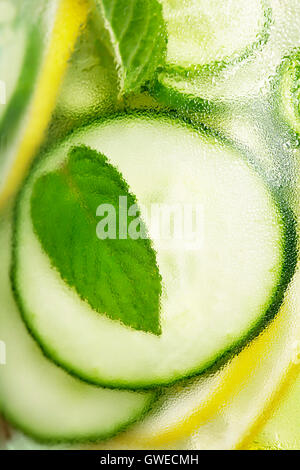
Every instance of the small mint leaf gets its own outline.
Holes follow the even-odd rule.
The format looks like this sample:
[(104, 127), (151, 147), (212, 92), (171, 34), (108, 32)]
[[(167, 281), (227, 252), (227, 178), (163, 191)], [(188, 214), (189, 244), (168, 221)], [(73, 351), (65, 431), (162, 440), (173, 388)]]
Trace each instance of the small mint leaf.
[(104, 20), (104, 24), (109, 33), (115, 55), (115, 59), (119, 75), (119, 82), (121, 94), (137, 91), (145, 82), (151, 79), (158, 66), (162, 64), (164, 60), (166, 52), (167, 36), (165, 24), (162, 11), (162, 7), (158, 0), (95, 0), (98, 8)]
[[(120, 239), (120, 232), (125, 229), (119, 222), (119, 196), (127, 197), (127, 208), (136, 204), (136, 197), (129, 192), (128, 186), (116, 168), (110, 164), (105, 156), (85, 146), (70, 149), (67, 161), (55, 171), (41, 176), (34, 184), (31, 200), (31, 215), (34, 229), (45, 251), (65, 282), (77, 291), (80, 297), (88, 302), (94, 310), (129, 327), (158, 335), (161, 334), (159, 312), (161, 288), (161, 280), (156, 261), (156, 255), (148, 238)], [(97, 209), (101, 204), (110, 204), (116, 209), (116, 239), (100, 239), (95, 232), (100, 219), (96, 217)], [(126, 215), (128, 226), (133, 218)], [(144, 225), (141, 230), (147, 231)]]

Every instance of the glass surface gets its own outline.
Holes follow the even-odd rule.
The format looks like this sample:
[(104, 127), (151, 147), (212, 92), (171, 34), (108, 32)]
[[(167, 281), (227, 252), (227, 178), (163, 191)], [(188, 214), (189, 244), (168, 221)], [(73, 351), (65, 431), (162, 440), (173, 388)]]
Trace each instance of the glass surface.
[(188, 0), (0, 0), (0, 449), (299, 449), (300, 273), (298, 263), (300, 96), (300, 5), (298, 0), (226, 0), (222, 1)]

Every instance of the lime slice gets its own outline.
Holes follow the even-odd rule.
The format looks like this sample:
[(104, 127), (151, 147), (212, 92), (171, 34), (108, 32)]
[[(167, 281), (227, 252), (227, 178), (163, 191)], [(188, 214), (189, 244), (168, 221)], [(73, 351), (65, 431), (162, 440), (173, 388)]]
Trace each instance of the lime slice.
[[(53, 2), (47, 2), (46, 7), (40, 13), (41, 18), (30, 31), (32, 39), (27, 52), (23, 51), (24, 63), (22, 58), (16, 57), (18, 53), (14, 51), (13, 59), (18, 67), (24, 69), (19, 75), (19, 81), (15, 90), (10, 86), (5, 102), (9, 101), (6, 112), (12, 100), (16, 100), (12, 105), (12, 112), (7, 121), (6, 127), (10, 130), (15, 117), (13, 115), (19, 108), (18, 125), (14, 132), (13, 138), (4, 147), (5, 153), (2, 157), (0, 188), (0, 207), (15, 192), (34, 154), (40, 145), (49, 122), (56, 100), (62, 77), (64, 73), (71, 53), (82, 24), (86, 21), (88, 10), (88, 0), (57, 0)], [(29, 71), (32, 67), (32, 48), (37, 56), (34, 76), (28, 76)], [(39, 36), (44, 49), (43, 42), (47, 39), (46, 51), (43, 51), (41, 60), (39, 60)], [(19, 35), (27, 33), (27, 29), (21, 25), (17, 30)], [(16, 47), (15, 43), (21, 41), (14, 36), (11, 47)], [(6, 70), (4, 58), (0, 70)], [(27, 53), (29, 62), (25, 61)], [(23, 101), (20, 105), (20, 94)], [(25, 6), (20, 6), (22, 12)], [(26, 93), (23, 92), (26, 84)], [(28, 9), (25, 13), (29, 16)], [(26, 15), (24, 20), (26, 24)]]
[[(182, 63), (182, 57), (178, 56), (178, 61), (172, 63), (158, 74), (157, 79), (150, 90), (156, 98), (163, 104), (172, 108), (185, 108), (190, 111), (196, 111), (205, 115), (208, 109), (217, 109), (222, 112), (225, 106), (239, 105), (243, 102), (268, 96), (271, 91), (272, 85), (271, 77), (276, 76), (276, 71), (282, 60), (293, 49), (300, 46), (300, 31), (299, 27), (300, 5), (298, 0), (290, 0), (286, 2), (271, 0), (270, 4), (272, 15), (267, 41), (261, 49), (254, 49), (254, 55), (250, 55), (245, 61), (235, 60), (224, 68), (220, 65), (216, 67), (212, 66), (202, 67), (196, 74), (193, 67), (189, 67)], [(190, 40), (184, 48), (177, 47), (180, 54), (200, 55), (201, 49)], [(180, 10), (177, 14), (179, 23), (183, 23), (183, 32), (190, 26), (180, 2), (176, 0), (175, 4), (180, 5)], [(213, 42), (205, 50), (204, 58), (211, 50)], [(240, 41), (230, 41), (230, 46), (235, 47)], [(214, 2), (203, 2), (203, 5), (208, 4), (211, 9)], [(243, 22), (237, 22), (238, 29), (243, 28)], [(252, 2), (247, 2), (247, 8), (253, 9)], [(247, 37), (239, 32), (239, 40)], [(225, 9), (225, 4), (231, 2), (219, 2)], [(191, 37), (193, 30), (191, 26), (190, 33), (186, 38)], [(242, 12), (248, 18), (246, 9)], [(197, 34), (202, 35), (201, 28)], [(170, 3), (170, 0), (164, 0), (163, 2)], [(232, 29), (229, 29), (229, 34), (232, 35)], [(236, 2), (240, 8), (241, 2)], [(174, 37), (177, 41), (180, 36)], [(224, 40), (222, 34), (220, 41)], [(199, 0), (193, 0), (194, 4)], [(221, 62), (216, 62), (222, 65), (222, 57)], [(169, 57), (170, 62), (173, 57)], [(210, 38), (208, 34), (208, 43)]]

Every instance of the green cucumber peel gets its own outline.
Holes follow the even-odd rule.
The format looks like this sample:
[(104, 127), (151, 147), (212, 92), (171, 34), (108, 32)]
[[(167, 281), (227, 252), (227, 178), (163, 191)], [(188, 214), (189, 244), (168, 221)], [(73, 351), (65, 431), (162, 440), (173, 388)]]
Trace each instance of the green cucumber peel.
[(274, 21), (272, 8), (269, 0), (262, 0), (260, 1), (263, 12), (263, 22), (262, 27), (255, 40), (255, 41), (249, 44), (238, 54), (234, 54), (231, 56), (224, 57), (223, 59), (211, 61), (205, 64), (192, 63), (187, 66), (177, 65), (179, 64), (166, 61), (162, 71), (172, 74), (178, 75), (188, 79), (192, 77), (205, 77), (208, 75), (216, 75), (224, 69), (230, 66), (231, 67), (235, 66), (246, 60), (250, 59), (260, 50), (266, 45), (269, 39), (271, 31), (271, 27)]

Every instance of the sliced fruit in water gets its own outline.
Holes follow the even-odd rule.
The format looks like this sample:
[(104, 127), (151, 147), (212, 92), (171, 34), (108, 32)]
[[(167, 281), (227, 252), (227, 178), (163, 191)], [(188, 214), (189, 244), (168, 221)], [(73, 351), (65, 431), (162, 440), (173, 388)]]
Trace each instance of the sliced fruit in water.
[(268, 40), (272, 12), (268, 1), (262, 0), (255, 0), (250, 3), (246, 0), (225, 0), (221, 2), (217, 0), (161, 0), (168, 33), (167, 66), (173, 67), (185, 72), (187, 70), (198, 70), (205, 66), (209, 68), (219, 67), (245, 59)]
[(115, 112), (118, 110), (118, 78), (113, 56), (106, 43), (104, 31), (100, 29), (99, 24), (96, 25), (95, 13), (89, 16), (89, 19), (82, 33), (78, 39), (65, 76), (58, 98), (54, 117), (55, 119), (52, 126), (54, 133), (62, 133), (61, 127), (66, 134), (71, 128), (81, 126), (89, 120), (93, 120), (97, 116)]
[[(9, 81), (7, 103), (0, 116), (0, 130), (2, 142), (0, 191), (0, 206), (14, 192), (22, 179), (31, 159), (41, 143), (45, 131), (49, 122), (53, 110), (63, 74), (81, 26), (85, 22), (89, 6), (85, 0), (56, 0), (52, 2), (48, 1), (39, 7), (28, 8), (28, 3), (19, 2), (17, 9), (21, 18), (11, 25), (15, 30), (8, 41), (8, 47), (3, 47), (1, 51), (0, 68), (0, 80), (4, 72), (4, 79)], [(14, 67), (6, 67), (7, 61), (15, 61)], [(10, 71), (14, 71), (12, 79), (5, 76)], [(36, 22), (32, 18), (32, 11), (36, 12)]]
[[(300, 307), (300, 272), (297, 271), (287, 292), (285, 300), (279, 314), (262, 334), (252, 342), (223, 369), (207, 379), (199, 380), (198, 405), (195, 403), (196, 389), (191, 388), (189, 401), (189, 387), (176, 387), (167, 394), (169, 401), (165, 403), (161, 410), (156, 408), (139, 423), (125, 433), (105, 443), (98, 445), (97, 448), (115, 449), (122, 448), (132, 449), (145, 448), (217, 449), (254, 448), (296, 448), (298, 440), (296, 428), (299, 424), (298, 401), (299, 395), (299, 380), (294, 386), (287, 399), (283, 401), (285, 392), (290, 389), (291, 383), (299, 372), (298, 355), (299, 321), (298, 314)], [(271, 413), (282, 402), (271, 421), (267, 421)], [(258, 432), (267, 420), (266, 425), (257, 437)]]
[(275, 94), (274, 99), (276, 108), (284, 119), (295, 133), (298, 137), (300, 134), (300, 81), (299, 83), (300, 75), (300, 50), (298, 49), (289, 57), (284, 59), (279, 69), (275, 84)]
[[(186, 384), (171, 388), (164, 398), (169, 401), (157, 402), (163, 408), (155, 407), (152, 413), (145, 417), (143, 421), (124, 434), (96, 447), (109, 449), (132, 448), (175, 448), (178, 443), (180, 448), (234, 448), (246, 436), (246, 443), (257, 426), (257, 420), (265, 419), (268, 415), (268, 409), (274, 398), (278, 400), (278, 387), (294, 370), (290, 367), (296, 357), (295, 340), (298, 336), (297, 315), (299, 307), (297, 297), (299, 275), (296, 274), (280, 313), (266, 330), (222, 370), (213, 377), (194, 380), (190, 386)], [(256, 438), (252, 447), (257, 448), (275, 448), (272, 432), (277, 428), (271, 427), (268, 432)], [(18, 436), (9, 445), (13, 448), (32, 448), (35, 444), (23, 439), (20, 444)], [(239, 402), (240, 390), (248, 400)], [(282, 434), (287, 438), (285, 427)], [(188, 436), (194, 431), (193, 439)], [(201, 425), (201, 431), (194, 432)], [(256, 417), (252, 422), (254, 412)]]
[[(261, 364), (265, 369), (265, 378), (276, 369), (273, 382), (259, 384), (259, 379), (256, 383), (254, 390), (260, 398), (258, 408), (265, 410), (269, 402), (261, 392), (267, 385), (270, 396), (274, 393), (278, 395), (277, 389), (282, 378), (280, 374), (281, 360), (285, 356), (285, 364), (292, 363), (293, 359), (289, 345), (290, 337), (284, 334), (282, 338), (282, 345), (278, 338), (279, 318), (275, 319), (271, 326), (263, 333), (258, 341), (254, 341), (240, 354), (217, 374), (192, 380), (181, 385), (170, 388), (165, 396), (161, 396), (159, 401), (150, 414), (139, 424), (107, 445), (116, 445), (129, 445), (133, 448), (140, 446), (164, 446), (180, 440), (180, 446), (183, 440), (215, 415), (220, 406), (224, 409), (231, 398), (237, 394), (236, 390), (249, 374), (253, 379), (247, 385), (249, 392), (249, 409), (252, 402), (251, 384), (254, 380), (257, 364)], [(217, 114), (213, 113), (207, 116), (205, 122), (218, 128), (229, 137), (254, 152), (259, 159), (264, 172), (275, 173), (276, 179), (273, 184), (287, 188), (292, 184), (293, 189), (289, 191), (290, 197), (295, 190), (295, 183), (292, 179), (286, 180), (290, 173), (287, 169), (292, 156), (284, 150), (284, 137), (271, 125), (269, 116), (261, 113), (261, 108), (250, 110), (248, 106), (237, 113)], [(282, 308), (278, 316), (286, 315), (286, 324), (281, 327), (291, 332), (294, 324), (292, 317), (297, 315), (297, 311), (299, 307), (295, 301), (295, 311), (290, 311), (289, 316), (285, 313), (286, 305)], [(251, 416), (247, 416), (246, 429), (241, 423), (241, 432), (244, 436), (247, 426), (252, 428)], [(271, 139), (278, 147), (278, 142), (283, 142), (279, 147), (279, 154), (273, 152), (270, 145)], [(263, 354), (272, 356), (272, 367), (269, 371), (270, 361), (263, 359)], [(220, 428), (216, 427), (225, 440), (226, 432), (223, 432), (224, 427), (221, 423)], [(285, 304), (293, 294), (295, 287), (289, 290)], [(235, 437), (231, 431), (231, 436), (236, 440), (239, 430), (237, 426)], [(229, 423), (233, 418), (228, 412), (227, 417)], [(293, 201), (296, 210), (300, 202)], [(211, 436), (211, 444), (213, 447), (213, 436)], [(295, 337), (292, 341), (296, 340), (297, 334), (295, 330)], [(262, 416), (269, 413), (262, 411)], [(275, 367), (277, 360), (279, 368)], [(282, 377), (286, 371), (282, 370)], [(296, 163), (291, 162), (291, 167)], [(293, 151), (293, 156), (297, 158)]]
[[(200, 69), (187, 66), (183, 67), (169, 66), (161, 69), (151, 90), (158, 100), (172, 108), (181, 108), (186, 111), (194, 111), (205, 113), (213, 109), (218, 109), (222, 112), (226, 106), (233, 106), (239, 107), (242, 102), (248, 102), (252, 99), (266, 96), (271, 92), (272, 79), (284, 56), (288, 55), (293, 48), (300, 46), (299, 22), (300, 6), (298, 0), (291, 0), (287, 2), (280, 2), (276, 0), (271, 0), (270, 3), (272, 11), (267, 40), (263, 47), (253, 50), (253, 54), (248, 59), (241, 62), (237, 61), (229, 64), (224, 68), (216, 66), (201, 67)], [(186, 49), (181, 49), (188, 54), (193, 48), (188, 44)], [(178, 1), (178, 17), (180, 18), (180, 7), (183, 3)], [(233, 46), (239, 43), (231, 37)], [(248, 3), (248, 8), (252, 8), (252, 3)], [(285, 34), (288, 29), (289, 35)], [(212, 4), (215, 2), (206, 2)]]
[(0, 321), (1, 341), (5, 343), (7, 361), (5, 366), (1, 366), (0, 383), (0, 411), (13, 425), (39, 441), (52, 442), (69, 442), (95, 440), (106, 438), (122, 430), (140, 418), (146, 412), (156, 396), (156, 392), (141, 392), (123, 391), (104, 389), (89, 385), (70, 376), (46, 358), (28, 332), (21, 318), (13, 297), (9, 276), (11, 256), (11, 215), (2, 215), (0, 227), (1, 273), (0, 278)]
[[(33, 13), (33, 17), (29, 18), (28, 14), (20, 2), (6, 1), (4, 7), (6, 14), (0, 23), (1, 42), (0, 47), (0, 77), (2, 85), (3, 100), (0, 106), (0, 122), (1, 154), (0, 166), (1, 172), (0, 188), (3, 187), (9, 164), (6, 155), (9, 151), (9, 147), (18, 136), (18, 132), (24, 117), (24, 113), (29, 104), (31, 95), (34, 89), (43, 56), (44, 42), (44, 37), (46, 34), (46, 17), (50, 15), (49, 8), (42, 12), (39, 9)], [(30, 0), (28, 6), (31, 10), (30, 4)]]
[[(40, 160), (27, 181), (19, 197), (16, 215), (13, 281), (16, 294), (25, 321), (44, 351), (57, 363), (88, 381), (115, 387), (140, 388), (166, 384), (202, 372), (237, 351), (256, 335), (277, 312), (294, 269), (296, 257), (296, 241), (294, 217), (284, 200), (270, 189), (254, 167), (253, 161), (230, 143), (205, 129), (195, 129), (183, 122), (166, 116), (131, 115), (100, 122), (81, 130)], [(205, 224), (200, 226), (200, 244), (174, 243), (152, 236), (163, 286), (160, 313), (160, 324), (162, 332), (159, 336), (135, 330), (105, 316), (92, 309), (87, 298), (81, 300), (75, 290), (62, 281), (62, 266), (45, 252), (45, 238), (32, 220), (32, 193), (41, 177), (53, 174), (67, 162), (70, 149), (83, 144), (106, 155), (110, 163), (122, 173), (141, 208), (142, 217), (147, 220), (145, 208), (158, 203), (167, 209), (177, 204), (201, 205)], [(61, 226), (60, 217), (66, 217), (66, 211), (60, 211), (59, 200), (45, 205), (45, 217), (57, 227)], [(87, 242), (81, 248), (74, 236), (72, 243), (77, 243), (77, 253), (88, 253), (83, 274), (101, 258), (101, 250), (90, 250)], [(93, 184), (95, 210), (88, 215), (96, 237), (96, 208), (102, 202), (95, 178)], [(51, 230), (52, 246), (59, 248), (58, 230)], [(112, 276), (110, 268), (105, 266), (100, 276)], [(72, 271), (71, 260), (66, 255), (66, 260)], [(82, 330), (88, 340), (82, 343)], [(79, 225), (73, 235), (82, 231)]]

